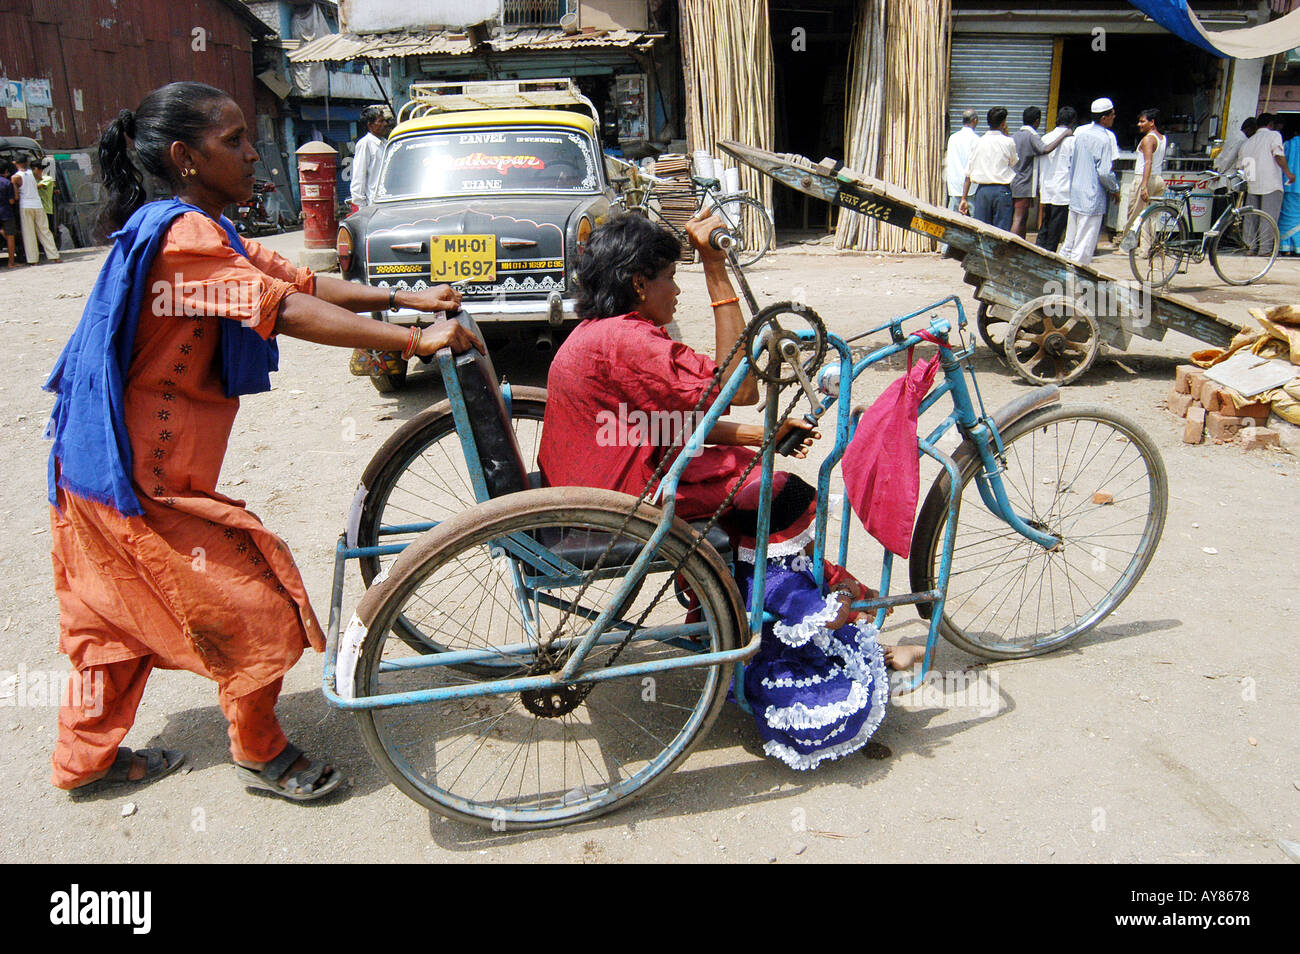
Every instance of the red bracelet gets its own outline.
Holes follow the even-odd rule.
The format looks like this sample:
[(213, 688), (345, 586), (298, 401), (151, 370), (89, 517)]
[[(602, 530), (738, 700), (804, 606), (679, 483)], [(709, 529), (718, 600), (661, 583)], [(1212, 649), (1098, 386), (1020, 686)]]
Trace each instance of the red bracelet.
[(739, 299), (737, 295), (732, 297), (712, 302), (711, 307), (715, 308), (727, 305), (738, 303)]
[(418, 325), (412, 328), (411, 334), (406, 347), (402, 353), (402, 358), (408, 360), (415, 355), (422, 338), (422, 330)]

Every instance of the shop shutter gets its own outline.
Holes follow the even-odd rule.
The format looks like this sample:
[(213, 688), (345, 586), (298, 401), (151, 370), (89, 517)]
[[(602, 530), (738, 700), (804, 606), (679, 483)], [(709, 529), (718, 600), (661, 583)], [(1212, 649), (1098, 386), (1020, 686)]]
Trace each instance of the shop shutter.
[(995, 105), (1008, 109), (1008, 126), (1011, 133), (1020, 127), (1023, 110), (1030, 106), (1039, 106), (1046, 123), (1051, 77), (1054, 39), (1049, 35), (958, 34), (953, 37), (950, 67), (950, 97), (948, 115), (948, 134), (961, 127), (961, 114), (967, 109), (975, 109), (979, 116), (978, 133), (987, 132), (986, 112)]

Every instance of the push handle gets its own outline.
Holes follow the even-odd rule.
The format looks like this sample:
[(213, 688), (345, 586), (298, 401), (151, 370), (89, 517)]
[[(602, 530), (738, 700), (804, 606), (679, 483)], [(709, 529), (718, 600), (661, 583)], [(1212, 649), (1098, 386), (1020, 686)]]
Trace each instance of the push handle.
[(799, 429), (794, 429), (777, 443), (775, 448), (776, 452), (784, 456), (790, 456), (801, 446), (803, 442), (817, 426), (817, 420), (808, 414), (804, 414), (802, 423), (807, 426), (807, 430)]

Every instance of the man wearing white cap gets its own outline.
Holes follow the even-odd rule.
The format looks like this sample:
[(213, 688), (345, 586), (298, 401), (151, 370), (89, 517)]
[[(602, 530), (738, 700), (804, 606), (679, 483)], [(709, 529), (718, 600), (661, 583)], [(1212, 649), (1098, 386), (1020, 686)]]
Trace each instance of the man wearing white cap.
[(1088, 265), (1092, 260), (1107, 207), (1109, 194), (1118, 194), (1118, 184), (1112, 169), (1117, 147), (1111, 128), (1115, 117), (1114, 106), (1108, 98), (1099, 98), (1092, 103), (1093, 122), (1076, 131), (1074, 152), (1071, 158), (1070, 208), (1065, 239), (1059, 253), (1080, 265)]

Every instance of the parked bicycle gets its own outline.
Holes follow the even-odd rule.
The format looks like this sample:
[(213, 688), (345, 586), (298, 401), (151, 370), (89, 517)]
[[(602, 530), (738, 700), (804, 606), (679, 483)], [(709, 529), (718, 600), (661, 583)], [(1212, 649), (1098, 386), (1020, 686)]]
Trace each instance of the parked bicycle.
[[(1240, 170), (1227, 175), (1213, 174), (1190, 184), (1169, 187), (1165, 195), (1155, 200), (1139, 216), (1136, 224), (1137, 244), (1129, 253), (1130, 267), (1136, 279), (1157, 290), (1166, 286), (1176, 274), (1186, 271), (1189, 264), (1203, 262), (1207, 256), (1220, 279), (1231, 285), (1247, 285), (1262, 279), (1276, 260), (1280, 245), (1280, 235), (1276, 220), (1260, 209), (1244, 207), (1248, 179)], [(1216, 179), (1226, 180), (1232, 201), (1210, 228), (1198, 238), (1191, 235), (1190, 193)]]
[(685, 241), (686, 233), (664, 213), (667, 207), (691, 208), (697, 213), (717, 213), (735, 239), (738, 265), (747, 267), (759, 261), (775, 244), (775, 228), (772, 218), (763, 204), (744, 190), (723, 193), (719, 179), (693, 176), (689, 180), (660, 178), (631, 163), (612, 159), (627, 175), (610, 177), (621, 193), (612, 204), (623, 210), (654, 218), (666, 224)]

